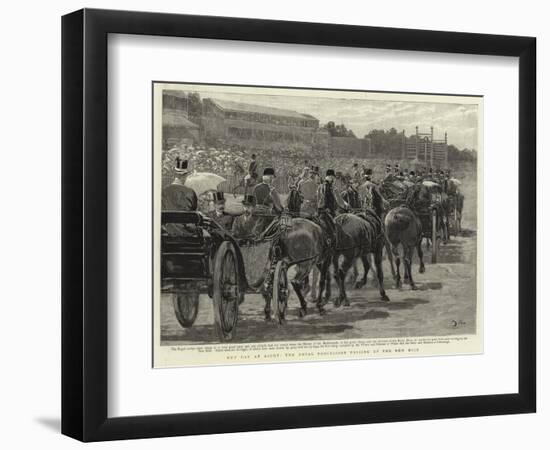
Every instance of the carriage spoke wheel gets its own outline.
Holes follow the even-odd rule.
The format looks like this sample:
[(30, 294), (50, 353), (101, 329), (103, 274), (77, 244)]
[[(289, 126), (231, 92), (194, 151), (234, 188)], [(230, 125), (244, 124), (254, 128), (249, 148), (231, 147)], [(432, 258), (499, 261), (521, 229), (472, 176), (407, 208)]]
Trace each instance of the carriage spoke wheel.
[(199, 297), (199, 293), (198, 286), (194, 283), (186, 283), (181, 290), (177, 290), (173, 295), (173, 304), (176, 317), (181, 326), (185, 328), (188, 328), (192, 326), (196, 319), (198, 311)]
[(220, 246), (215, 256), (213, 278), (213, 300), (214, 308), (215, 326), (219, 339), (223, 341), (232, 340), (235, 334), (238, 317), (238, 307), (242, 294), (239, 287), (239, 277), (236, 251), (233, 245), (229, 242), (225, 241)]
[(274, 275), (273, 284), (272, 307), (273, 312), (278, 320), (279, 324), (285, 324), (285, 319), (289, 292), (288, 288), (287, 267), (283, 261), (278, 261), (275, 268)]

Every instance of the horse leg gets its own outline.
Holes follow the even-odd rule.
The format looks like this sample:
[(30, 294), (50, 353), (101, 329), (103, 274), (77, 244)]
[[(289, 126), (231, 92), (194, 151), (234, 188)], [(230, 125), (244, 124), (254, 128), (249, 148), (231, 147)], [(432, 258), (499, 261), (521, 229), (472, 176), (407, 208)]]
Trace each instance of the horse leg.
[(338, 306), (342, 303), (346, 306), (350, 306), (349, 300), (346, 294), (345, 287), (345, 279), (348, 272), (353, 263), (353, 257), (349, 257), (345, 254), (342, 264), (338, 267), (337, 274), (335, 270), (335, 279), (339, 280), (339, 284), (340, 290), (339, 288)]
[(374, 259), (379, 288), (379, 292), (383, 301), (390, 301), (389, 297), (386, 294), (384, 287), (384, 278), (382, 264), (382, 258), (383, 248), (381, 245), (376, 251), (374, 255)]
[(412, 275), (412, 259), (413, 247), (411, 246), (407, 246), (404, 251), (404, 261), (405, 271), (406, 273), (407, 271), (410, 284), (412, 290), (416, 290), (417, 288), (413, 280)]
[(362, 288), (367, 282), (367, 278), (370, 267), (370, 264), (368, 259), (367, 254), (363, 254), (360, 256), (364, 269), (364, 273), (362, 279), (357, 281), (354, 288), (358, 289)]
[(389, 241), (385, 237), (385, 241), (384, 246), (386, 250), (387, 257), (390, 263), (390, 267), (393, 279), (395, 280), (396, 278), (396, 271), (395, 269), (393, 255)]
[(317, 290), (319, 282), (320, 274), (320, 270), (317, 265), (313, 267), (312, 272), (311, 294), (311, 299), (316, 302), (317, 294)]
[(417, 245), (417, 252), (420, 262), (419, 273), (424, 273), (425, 271), (425, 267), (423, 259), (423, 253), (421, 244), (421, 240), (420, 240)]
[(320, 273), (319, 290), (317, 294), (317, 299), (316, 301), (317, 309), (322, 316), (325, 312), (322, 299), (325, 288), (327, 278), (327, 274), (329, 267), (330, 262), (330, 258), (326, 257), (320, 265), (319, 270)]
[(298, 297), (300, 304), (299, 316), (304, 317), (307, 313), (307, 304), (305, 300), (305, 295), (303, 294), (303, 290), (305, 286), (309, 287), (308, 280), (309, 273), (312, 265), (310, 263), (306, 263), (299, 266), (298, 264), (295, 275), (291, 282), (292, 286)]
[(395, 282), (396, 288), (401, 288), (402, 284), (401, 282), (400, 269), (400, 257), (398, 253), (395, 254), (396, 271), (396, 275)]
[(265, 302), (264, 313), (264, 319), (267, 323), (268, 322), (272, 320), (271, 313), (271, 295), (264, 289), (262, 289), (261, 292)]

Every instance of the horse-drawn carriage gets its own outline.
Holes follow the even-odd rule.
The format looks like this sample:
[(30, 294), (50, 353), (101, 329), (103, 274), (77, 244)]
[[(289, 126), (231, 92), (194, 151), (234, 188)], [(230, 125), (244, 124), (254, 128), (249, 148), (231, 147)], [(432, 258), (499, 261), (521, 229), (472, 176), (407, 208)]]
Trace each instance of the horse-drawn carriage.
[(448, 236), (447, 226), (448, 218), (447, 212), (445, 208), (445, 195), (440, 184), (429, 180), (425, 180), (417, 184), (407, 181), (403, 181), (391, 180), (393, 181), (382, 183), (381, 187), (382, 193), (389, 204), (389, 209), (401, 206), (407, 206), (414, 212), (419, 219), (422, 225), (422, 238), (425, 238), (431, 245), (432, 263), (437, 262), (439, 246), (441, 240), (446, 240)]
[(437, 263), (440, 242), (447, 239), (446, 216), (443, 205), (444, 199), (444, 195), (441, 185), (432, 181), (424, 180), (417, 196), (412, 206), (422, 225), (422, 237), (426, 239), (431, 245), (431, 259), (432, 263)]
[[(244, 300), (245, 292), (268, 292), (271, 299), (271, 308), (280, 322), (284, 321), (288, 298), (287, 269), (288, 265), (278, 245), (279, 237), (288, 229), (291, 218), (284, 215), (272, 223), (260, 238), (236, 240), (211, 219), (198, 212), (164, 211), (161, 217), (161, 292), (172, 295), (175, 314), (181, 326), (187, 328), (191, 327), (197, 318), (200, 294), (207, 294), (212, 298), (214, 309), (215, 329), (220, 340), (227, 341), (233, 339), (237, 327), (239, 306)], [(249, 273), (244, 272), (247, 266)]]

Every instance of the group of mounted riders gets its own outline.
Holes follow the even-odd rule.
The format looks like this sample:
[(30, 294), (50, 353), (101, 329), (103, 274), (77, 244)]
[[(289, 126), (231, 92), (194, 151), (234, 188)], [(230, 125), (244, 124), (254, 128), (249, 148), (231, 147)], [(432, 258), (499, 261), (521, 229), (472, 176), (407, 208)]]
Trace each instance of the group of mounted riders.
[[(375, 269), (381, 298), (385, 301), (389, 300), (384, 290), (382, 266), (382, 253), (386, 249), (397, 286), (401, 284), (399, 269), (400, 257), (397, 248), (401, 243), (403, 251), (405, 281), (415, 288), (411, 270), (412, 255), (416, 248), (420, 261), (420, 272), (425, 271), (422, 256), (422, 223), (414, 212), (430, 201), (426, 188), (430, 182), (441, 187), (441, 192), (450, 196), (459, 195), (457, 184), (452, 182), (451, 172), (426, 168), (417, 171), (403, 171), (398, 164), (386, 166), (384, 179), (374, 182), (372, 169), (354, 163), (350, 175), (344, 175), (329, 168), (322, 177), (320, 167), (311, 165), (306, 161), (299, 177), (289, 183), (290, 191), (285, 202), (274, 186), (275, 170), (270, 167), (265, 168), (259, 182), (257, 158), (253, 154), (244, 183), (243, 213), (237, 217), (225, 212), (224, 192), (213, 192), (211, 200), (215, 208), (207, 215), (235, 239), (250, 238), (261, 235), (281, 214), (293, 217), (290, 232), (281, 243), (282, 251), (291, 264), (296, 265), (296, 274), (291, 282), (300, 301), (300, 315), (305, 314), (307, 309), (304, 298), (311, 289), (309, 285), (309, 273), (316, 268), (320, 277), (316, 299), (317, 308), (323, 313), (323, 306), (330, 298), (330, 282), (329, 267), (333, 265), (333, 275), (339, 290), (335, 305), (349, 305), (344, 285), (347, 272), (359, 258), (364, 266), (363, 277), (356, 281), (356, 288), (365, 285), (369, 268)], [(197, 211), (197, 194), (184, 183), (189, 172), (188, 161), (177, 157), (174, 182), (163, 190), (162, 201), (163, 210)], [(269, 306), (266, 300), (266, 318), (270, 318)], [(344, 189), (337, 189), (336, 179), (343, 184)], [(397, 268), (396, 275), (393, 264), (394, 256)], [(313, 292), (318, 287), (314, 281)]]

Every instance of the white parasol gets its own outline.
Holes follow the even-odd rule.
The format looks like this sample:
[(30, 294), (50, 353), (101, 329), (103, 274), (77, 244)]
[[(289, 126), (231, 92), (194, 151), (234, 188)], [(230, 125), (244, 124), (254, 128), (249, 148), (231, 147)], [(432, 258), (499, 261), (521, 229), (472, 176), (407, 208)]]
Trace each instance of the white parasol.
[(207, 191), (212, 190), (217, 190), (219, 185), (227, 179), (213, 173), (203, 172), (196, 172), (189, 175), (186, 180), (185, 185), (193, 189), (197, 195), (199, 195)]
[(426, 180), (425, 179), (422, 183), (424, 186), (432, 188), (433, 187), (440, 187), (439, 184), (432, 181)]

